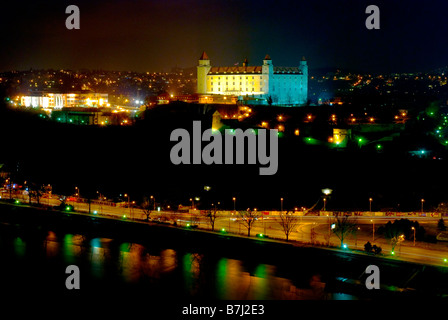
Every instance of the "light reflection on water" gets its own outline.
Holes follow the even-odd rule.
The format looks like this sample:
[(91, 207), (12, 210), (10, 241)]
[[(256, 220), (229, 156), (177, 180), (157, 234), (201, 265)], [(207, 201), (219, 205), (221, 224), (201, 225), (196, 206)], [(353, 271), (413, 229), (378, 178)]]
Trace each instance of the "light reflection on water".
[[(173, 249), (153, 248), (149, 245), (127, 242), (105, 238), (89, 238), (84, 235), (76, 234), (57, 234), (50, 231), (42, 240), (42, 248), (47, 259), (59, 259), (65, 264), (82, 264), (88, 267), (88, 271), (92, 278), (109, 281), (111, 277), (130, 284), (143, 283), (151, 290), (151, 284), (171, 285), (173, 290), (182, 292), (187, 296), (207, 296), (225, 300), (233, 299), (237, 300), (292, 299), (351, 299), (353, 296), (340, 294), (331, 296), (324, 292), (324, 285), (317, 274), (304, 281), (309, 283), (301, 289), (289, 279), (278, 276), (277, 266), (266, 264), (251, 264), (247, 265), (245, 261), (206, 253), (186, 252)], [(28, 254), (27, 241), (36, 243), (37, 239), (14, 237), (13, 246), (15, 254), (18, 258), (22, 258)]]

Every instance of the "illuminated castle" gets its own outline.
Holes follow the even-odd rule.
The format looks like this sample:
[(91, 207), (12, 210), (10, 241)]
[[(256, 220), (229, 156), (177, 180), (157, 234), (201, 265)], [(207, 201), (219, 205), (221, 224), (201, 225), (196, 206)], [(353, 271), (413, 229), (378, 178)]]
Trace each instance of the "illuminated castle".
[(211, 99), (221, 96), (229, 96), (238, 97), (239, 100), (249, 100), (253, 103), (268, 104), (287, 106), (298, 106), (306, 104), (307, 100), (308, 82), (308, 67), (305, 58), (301, 59), (299, 67), (275, 67), (269, 55), (266, 55), (261, 66), (249, 66), (247, 59), (245, 59), (242, 66), (218, 67), (212, 66), (209, 58), (204, 51), (199, 59), (199, 64), (197, 67), (197, 93), (206, 97), (209, 95)]

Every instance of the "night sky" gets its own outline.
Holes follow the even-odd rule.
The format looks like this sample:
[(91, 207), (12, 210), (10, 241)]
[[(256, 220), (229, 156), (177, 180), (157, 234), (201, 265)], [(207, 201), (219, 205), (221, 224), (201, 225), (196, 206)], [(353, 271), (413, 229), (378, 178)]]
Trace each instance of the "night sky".
[[(293, 66), (298, 64), (302, 56), (306, 57), (311, 68), (339, 67), (357, 72), (405, 72), (426, 71), (448, 65), (448, 1), (376, 1), (352, 0), (274, 1), (228, 0), (224, 1), (174, 0), (153, 1), (133, 0), (88, 1), (82, 0), (32, 1), (2, 1), (0, 17), (0, 37), (2, 45), (0, 52), (0, 71), (55, 68), (53, 69), (96, 69), (138, 71), (168, 71), (173, 67), (194, 67), (203, 50), (207, 52), (214, 65), (232, 65), (247, 57), (252, 65), (261, 64), (264, 56), (269, 53), (275, 66)], [(366, 15), (365, 10), (369, 4), (376, 4), (381, 9), (381, 30), (368, 30), (365, 26)], [(65, 26), (66, 15), (65, 8), (70, 4), (78, 5), (81, 13), (81, 30), (68, 30)]]

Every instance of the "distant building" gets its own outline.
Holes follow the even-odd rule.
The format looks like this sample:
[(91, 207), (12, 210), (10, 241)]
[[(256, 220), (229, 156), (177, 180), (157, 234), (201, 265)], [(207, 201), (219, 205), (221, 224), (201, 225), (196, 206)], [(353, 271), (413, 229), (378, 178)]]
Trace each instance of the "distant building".
[(35, 107), (33, 108), (41, 107), (47, 111), (51, 111), (57, 109), (61, 109), (67, 107), (104, 107), (108, 105), (108, 94), (104, 93), (96, 93), (88, 91), (79, 91), (81, 92), (63, 93), (47, 93), (45, 92), (20, 96), (20, 105), (26, 107)]
[[(305, 58), (302, 58), (298, 67), (278, 67), (274, 66), (269, 55), (266, 55), (261, 66), (250, 66), (246, 58), (241, 66), (222, 67), (212, 66), (209, 57), (204, 51), (199, 59), (199, 63), (197, 67), (197, 93), (201, 95), (215, 97), (213, 100), (217, 100), (215, 96), (233, 96), (246, 103), (261, 104), (268, 104), (286, 106), (298, 106), (306, 104), (308, 92), (308, 67)], [(199, 99), (203, 104), (205, 99)]]

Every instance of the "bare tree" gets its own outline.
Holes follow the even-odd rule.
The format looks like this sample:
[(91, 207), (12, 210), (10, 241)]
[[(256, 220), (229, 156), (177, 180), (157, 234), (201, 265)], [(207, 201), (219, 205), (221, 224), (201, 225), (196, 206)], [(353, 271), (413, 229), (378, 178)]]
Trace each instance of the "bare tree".
[(145, 196), (141, 205), (142, 210), (146, 216), (146, 221), (149, 221), (149, 218), (152, 211), (153, 206), (154, 207), (152, 202), (149, 198)]
[(249, 208), (245, 211), (240, 211), (239, 213), (241, 217), (241, 223), (247, 228), (248, 232), (248, 236), (250, 237), (250, 232), (253, 227), (254, 224), (258, 219), (261, 215), (255, 210), (252, 210), (252, 212)]
[(36, 200), (37, 204), (40, 204), (40, 199), (42, 196), (44, 192), (43, 186), (39, 184), (35, 183), (32, 182), (31, 184), (30, 182), (28, 186), (29, 200), (30, 205), (33, 197)]
[(404, 241), (404, 235), (395, 235), (389, 239), (391, 246), (391, 252), (394, 253), (396, 245)]
[(349, 216), (345, 215), (342, 216), (337, 214), (335, 217), (336, 220), (334, 228), (332, 229), (334, 234), (340, 239), (341, 243), (341, 247), (343, 246), (344, 240), (348, 235), (356, 233), (357, 229), (357, 226), (356, 221), (349, 220)]
[(279, 223), (282, 228), (284, 232), (286, 237), (286, 241), (289, 241), (289, 236), (297, 225), (299, 221), (298, 217), (293, 215), (288, 211), (285, 213), (281, 212), (279, 216), (281, 218), (280, 219)]
[(216, 220), (220, 215), (217, 210), (215, 205), (214, 207), (206, 212), (206, 217), (208, 218), (208, 222), (210, 225), (213, 232), (214, 230)]

